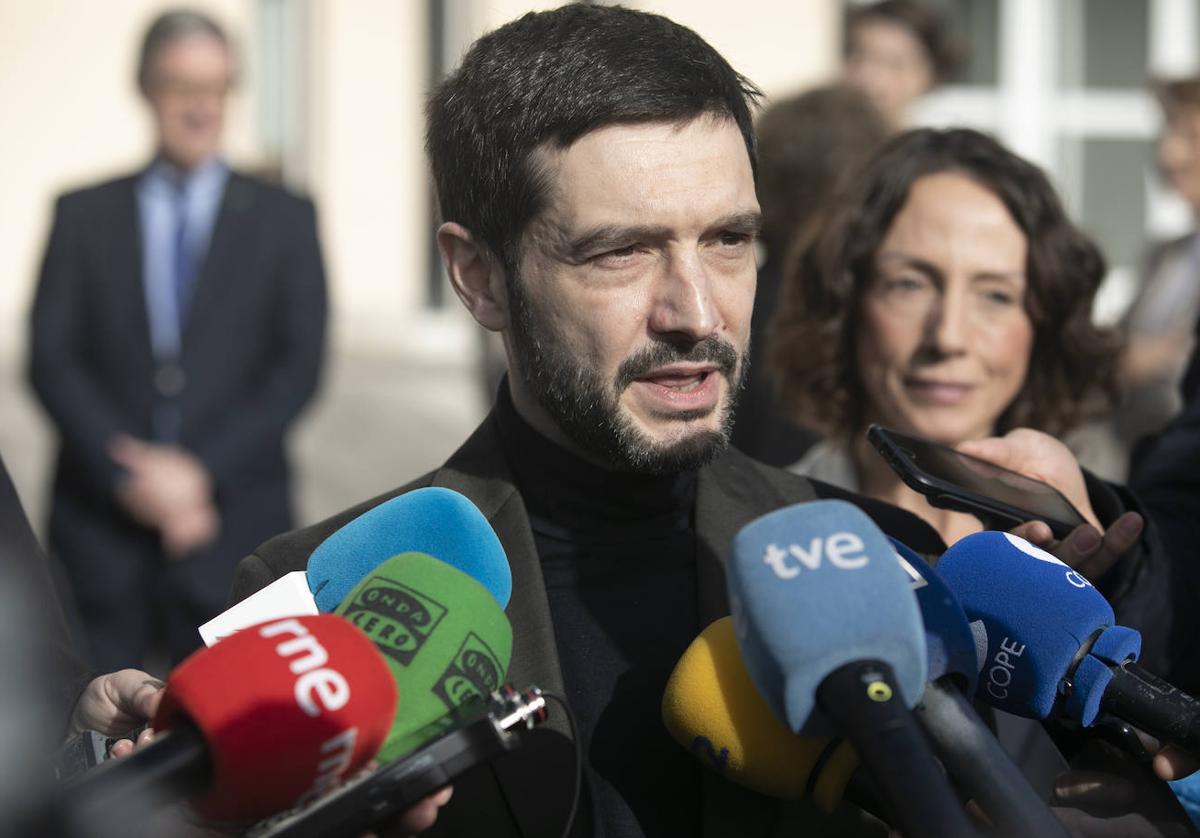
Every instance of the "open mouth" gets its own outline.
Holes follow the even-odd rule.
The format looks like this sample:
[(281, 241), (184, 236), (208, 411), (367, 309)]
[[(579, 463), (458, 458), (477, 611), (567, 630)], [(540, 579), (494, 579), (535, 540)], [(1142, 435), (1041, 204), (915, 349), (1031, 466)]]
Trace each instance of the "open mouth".
[(652, 375), (638, 380), (678, 392), (692, 392), (702, 387), (713, 373), (710, 369), (687, 375), (678, 374), (672, 375)]
[(709, 411), (717, 404), (719, 397), (719, 384), (721, 377), (719, 370), (711, 367), (695, 369), (665, 369), (634, 379), (633, 388), (638, 397), (651, 411), (672, 414), (682, 411)]

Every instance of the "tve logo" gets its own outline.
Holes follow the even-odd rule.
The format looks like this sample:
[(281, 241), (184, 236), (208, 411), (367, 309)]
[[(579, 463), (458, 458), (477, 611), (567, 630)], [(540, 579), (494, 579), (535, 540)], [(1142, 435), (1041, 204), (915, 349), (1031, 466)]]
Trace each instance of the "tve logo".
[(805, 567), (812, 571), (818, 570), (826, 558), (831, 566), (843, 570), (855, 570), (865, 567), (869, 561), (863, 542), (858, 535), (848, 532), (838, 532), (823, 538), (817, 537), (812, 539), (807, 548), (799, 544), (790, 544), (782, 548), (773, 542), (767, 545), (763, 559), (778, 578), (786, 580), (796, 578)]

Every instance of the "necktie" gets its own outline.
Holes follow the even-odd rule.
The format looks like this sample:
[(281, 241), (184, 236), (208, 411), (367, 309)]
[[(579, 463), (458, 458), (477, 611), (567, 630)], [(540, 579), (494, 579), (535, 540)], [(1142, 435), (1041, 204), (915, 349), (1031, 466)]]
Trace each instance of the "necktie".
[(181, 186), (176, 195), (176, 222), (173, 246), (173, 265), (175, 298), (181, 339), (186, 321), (191, 291), (195, 280), (196, 268), (195, 260), (188, 234), (188, 225), (186, 191)]

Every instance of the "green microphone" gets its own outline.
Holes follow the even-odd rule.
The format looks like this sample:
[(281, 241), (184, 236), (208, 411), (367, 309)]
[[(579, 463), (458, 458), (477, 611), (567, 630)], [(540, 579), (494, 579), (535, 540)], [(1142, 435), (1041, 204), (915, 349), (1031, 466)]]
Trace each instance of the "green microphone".
[(380, 564), (355, 586), (334, 611), (365, 633), (382, 654), (395, 679), (399, 693), (396, 715), (386, 741), (375, 759), (387, 763), (406, 754), (437, 734), (437, 724), (456, 708), (469, 701), (485, 699), (503, 683), (512, 654), (512, 630), (504, 611), (487, 588), (460, 570), (425, 553), (411, 552), (398, 555)]

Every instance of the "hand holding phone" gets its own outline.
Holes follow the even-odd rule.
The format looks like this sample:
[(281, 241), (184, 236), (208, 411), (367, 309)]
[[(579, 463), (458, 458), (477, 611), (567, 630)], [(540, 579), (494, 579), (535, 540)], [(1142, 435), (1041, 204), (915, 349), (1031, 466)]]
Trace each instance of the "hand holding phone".
[(1080, 525), (1088, 522), (1063, 494), (1048, 484), (946, 446), (873, 424), (868, 431), (868, 439), (876, 449), (909, 487), (924, 495), (931, 505), (973, 514), (988, 528), (1007, 530), (1029, 521), (1041, 521), (1047, 524), (1056, 538), (1063, 539)]

